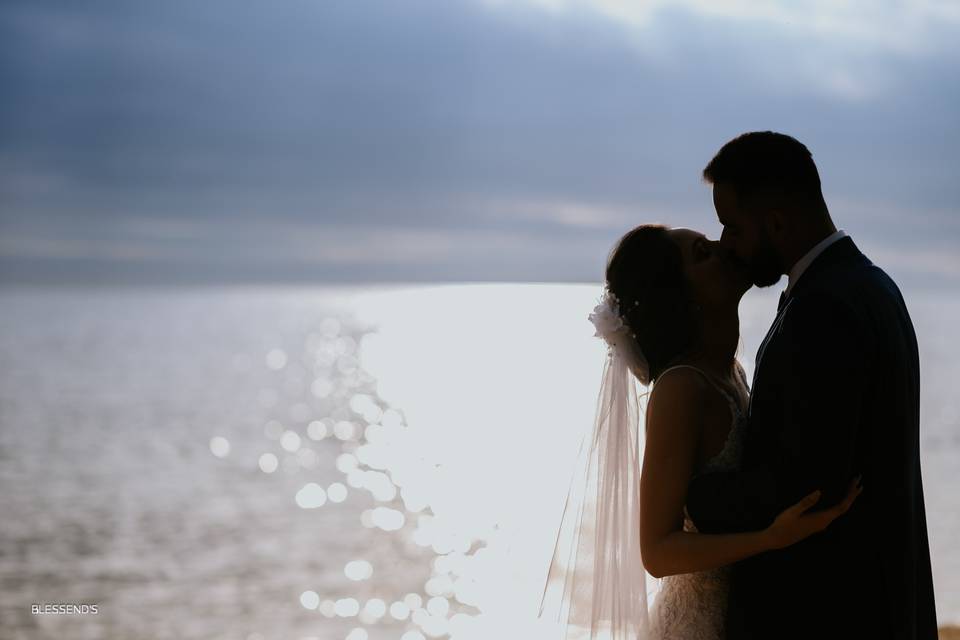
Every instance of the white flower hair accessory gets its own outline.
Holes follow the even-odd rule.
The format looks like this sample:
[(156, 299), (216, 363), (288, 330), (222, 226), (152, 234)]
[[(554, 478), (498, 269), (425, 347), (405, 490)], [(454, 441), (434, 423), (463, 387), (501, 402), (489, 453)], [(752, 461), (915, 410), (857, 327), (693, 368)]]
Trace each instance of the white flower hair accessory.
[[(595, 330), (594, 337), (599, 337), (604, 339), (608, 346), (608, 358), (612, 358), (615, 353), (621, 357), (629, 369), (640, 382), (645, 385), (649, 385), (649, 365), (645, 357), (635, 339), (636, 335), (625, 322), (620, 310), (620, 301), (612, 291), (605, 284), (603, 294), (598, 304), (587, 318), (594, 324)], [(633, 306), (638, 306), (640, 302), (635, 300)]]
[(625, 323), (620, 312), (619, 299), (606, 287), (599, 303), (588, 317), (595, 327), (594, 337), (602, 337), (612, 349), (618, 344), (624, 336), (636, 337), (634, 333), (629, 331), (629, 327)]

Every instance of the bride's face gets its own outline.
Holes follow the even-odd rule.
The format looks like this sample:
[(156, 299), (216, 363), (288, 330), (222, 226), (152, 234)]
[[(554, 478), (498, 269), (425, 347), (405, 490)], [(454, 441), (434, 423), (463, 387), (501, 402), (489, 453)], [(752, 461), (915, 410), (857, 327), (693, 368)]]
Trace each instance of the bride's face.
[(703, 307), (725, 306), (732, 303), (736, 304), (751, 285), (748, 274), (744, 267), (730, 257), (729, 252), (721, 247), (718, 241), (709, 240), (701, 233), (687, 228), (676, 228), (668, 232), (681, 250), (685, 275), (697, 302)]

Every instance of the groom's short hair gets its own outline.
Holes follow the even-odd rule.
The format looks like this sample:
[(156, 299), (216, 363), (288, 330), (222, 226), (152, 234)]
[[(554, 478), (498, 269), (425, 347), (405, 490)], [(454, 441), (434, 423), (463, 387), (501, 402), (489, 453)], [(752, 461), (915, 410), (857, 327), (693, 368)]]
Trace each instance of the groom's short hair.
[(703, 178), (711, 184), (726, 183), (731, 185), (738, 198), (747, 199), (753, 196), (768, 195), (783, 197), (795, 202), (800, 199), (804, 204), (826, 210), (826, 205), (822, 195), (820, 178), (811, 153), (806, 146), (791, 136), (770, 131), (744, 133), (726, 143), (703, 170)]

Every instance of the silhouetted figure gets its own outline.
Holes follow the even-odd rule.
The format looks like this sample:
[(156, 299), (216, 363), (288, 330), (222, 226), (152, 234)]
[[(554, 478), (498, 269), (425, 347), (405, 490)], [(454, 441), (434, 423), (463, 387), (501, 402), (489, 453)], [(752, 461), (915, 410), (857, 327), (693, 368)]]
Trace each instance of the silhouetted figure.
[(781, 510), (817, 488), (823, 493), (815, 510), (839, 502), (852, 477), (862, 473), (863, 492), (849, 510), (825, 530), (794, 545), (753, 556), (733, 564), (726, 619), (727, 640), (813, 638), (925, 639), (936, 640), (937, 630), (919, 454), (919, 358), (914, 328), (900, 291), (892, 279), (861, 252), (850, 237), (836, 229), (822, 195), (818, 172), (808, 149), (792, 137), (772, 132), (751, 132), (727, 142), (705, 168), (704, 176), (713, 186), (713, 200), (723, 231), (720, 242), (743, 266), (756, 286), (771, 286), (785, 273), (789, 279), (775, 319), (757, 354), (740, 470), (703, 474), (693, 479), (687, 497), (688, 512), (701, 533), (763, 530)]

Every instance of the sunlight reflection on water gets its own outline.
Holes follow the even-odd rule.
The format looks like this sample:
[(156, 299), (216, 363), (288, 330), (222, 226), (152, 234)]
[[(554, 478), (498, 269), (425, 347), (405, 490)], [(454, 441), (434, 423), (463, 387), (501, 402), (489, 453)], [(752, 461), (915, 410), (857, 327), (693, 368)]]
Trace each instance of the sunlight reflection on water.
[[(401, 498), (429, 507), (431, 516), (418, 518), (413, 540), (432, 549), (450, 576), (454, 600), (477, 608), (478, 615), (461, 619), (456, 638), (484, 637), (507, 630), (519, 637), (546, 637), (545, 622), (534, 620), (543, 586), (543, 571), (552, 551), (557, 521), (569, 481), (568, 474), (585, 428), (591, 425), (605, 349), (591, 333), (586, 316), (596, 303), (596, 286), (496, 285), (439, 286), (360, 298), (353, 303), (358, 314), (382, 328), (362, 339), (362, 366), (376, 378), (379, 398), (401, 404), (410, 429), (404, 446), (390, 446), (386, 466), (401, 488)], [(596, 362), (595, 368), (581, 366), (586, 362)]]
[[(0, 508), (8, 517), (0, 534), (0, 577), (19, 588), (0, 602), (0, 614), (13, 637), (48, 638), (160, 637), (271, 640), (275, 638), (549, 638), (550, 622), (535, 618), (580, 438), (591, 428), (605, 350), (586, 317), (599, 297), (599, 285), (473, 284), (393, 288), (7, 294), (0, 321), (0, 355), (8, 367), (0, 383), (0, 470), (4, 484)], [(940, 610), (960, 611), (960, 557), (952, 541), (960, 508), (951, 471), (960, 443), (952, 384), (957, 355), (951, 327), (958, 310), (931, 296), (911, 306), (921, 343), (925, 379), (924, 472)], [(764, 291), (746, 301), (742, 311), (743, 361), (748, 371), (776, 299)], [(78, 618), (29, 616), (29, 602), (99, 601), (103, 614)]]

